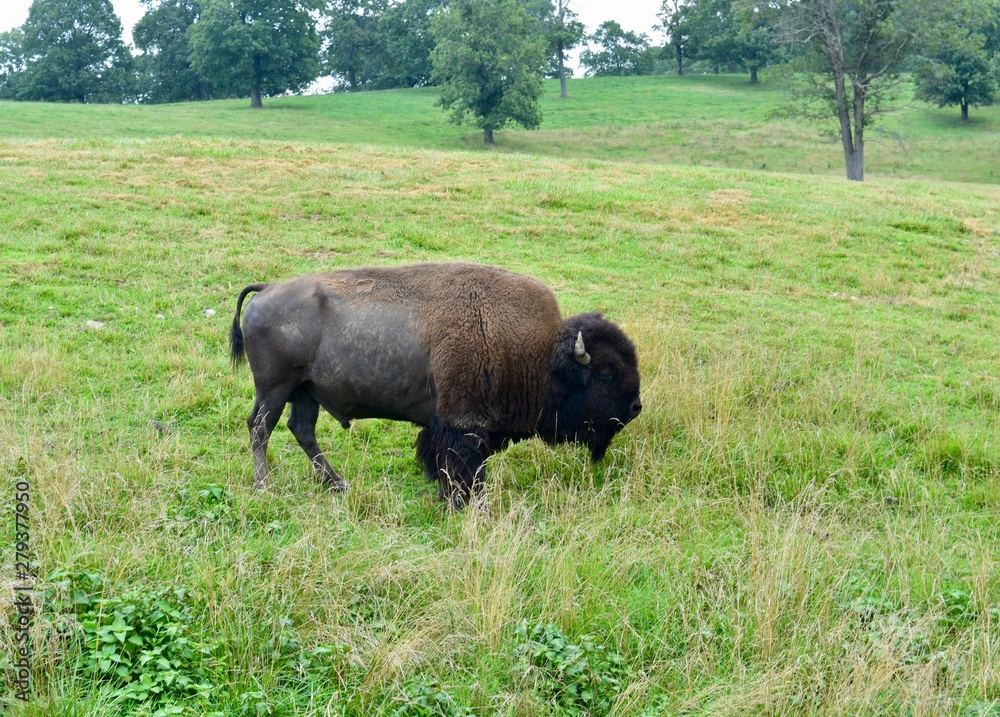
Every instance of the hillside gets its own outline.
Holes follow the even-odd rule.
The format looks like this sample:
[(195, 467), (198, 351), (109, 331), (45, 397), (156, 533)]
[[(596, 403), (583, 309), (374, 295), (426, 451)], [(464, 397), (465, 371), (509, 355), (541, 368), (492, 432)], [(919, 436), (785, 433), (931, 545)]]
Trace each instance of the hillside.
[[(749, 84), (744, 76), (657, 77), (571, 79), (569, 99), (559, 99), (557, 81), (546, 82), (542, 103), (543, 123), (538, 131), (508, 130), (497, 133), (499, 151), (517, 151), (543, 155), (658, 164), (705, 166), (843, 176), (843, 157), (833, 123), (826, 126), (768, 118), (787, 101), (777, 83)], [(251, 111), (246, 100), (154, 106), (82, 106), (0, 102), (0, 138), (152, 137), (221, 138), (296, 142), (357, 143), (424, 149), (481, 150), (481, 133), (473, 128), (453, 126), (435, 102), (439, 91), (428, 89), (280, 98), (267, 101), (262, 111)], [(1000, 107), (974, 109), (971, 123), (963, 127), (955, 108), (939, 109), (919, 102), (891, 115), (870, 134), (865, 160), (868, 177), (904, 177), (982, 183), (1000, 183)]]
[[(430, 105), (432, 94), (414, 93), (278, 100), (258, 115), (231, 104), (153, 108), (25, 107), (21, 139), (0, 140), (5, 199), (0, 214), (0, 467), (10, 484), (30, 483), (31, 529), (42, 611), (34, 621), (36, 701), (25, 705), (3, 692), (0, 703), (12, 716), (128, 714), (155, 685), (191, 714), (364, 715), (562, 715), (747, 715), (988, 715), (1000, 697), (1000, 373), (1000, 188), (877, 179), (858, 185), (835, 178), (476, 151), (449, 152), (331, 143), (350, 127), (331, 108), (401, 97)], [(413, 458), (413, 426), (360, 420), (348, 431), (321, 417), (319, 441), (353, 487), (343, 496), (320, 489), (290, 434), (279, 426), (272, 443), (273, 488), (253, 493), (245, 421), (253, 397), (250, 374), (230, 368), (226, 340), (236, 295), (245, 284), (334, 267), (461, 259), (500, 264), (550, 283), (565, 313), (601, 309), (634, 337), (641, 358), (644, 412), (616, 440), (606, 461), (592, 467), (581, 449), (524, 442), (490, 461), (486, 506), (455, 515), (444, 509)], [(125, 653), (155, 648), (163, 662), (144, 667)], [(15, 565), (15, 547), (6, 536), (0, 544), (3, 566)], [(13, 632), (0, 631), (0, 655), (13, 655)], [(26, 141), (58, 130), (80, 136)], [(447, 129), (456, 142), (469, 142), (466, 130)], [(509, 132), (508, 143), (535, 136)]]

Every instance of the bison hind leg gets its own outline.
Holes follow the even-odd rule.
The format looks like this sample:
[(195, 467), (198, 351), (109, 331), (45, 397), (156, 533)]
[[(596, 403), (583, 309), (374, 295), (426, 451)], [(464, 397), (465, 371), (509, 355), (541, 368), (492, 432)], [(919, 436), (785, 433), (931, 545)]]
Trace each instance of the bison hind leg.
[(300, 446), (309, 458), (321, 482), (338, 491), (348, 490), (348, 482), (334, 470), (320, 448), (316, 439), (315, 429), (319, 413), (319, 404), (309, 392), (300, 388), (292, 396), (292, 404), (288, 426)]
[(262, 490), (267, 487), (268, 481), (267, 450), (270, 436), (282, 413), (286, 402), (284, 398), (274, 399), (268, 396), (266, 401), (258, 392), (251, 413), (247, 420), (254, 466), (254, 481), (253, 486), (255, 490)]
[(485, 462), (492, 453), (488, 439), (479, 433), (445, 426), (435, 419), (431, 426), (423, 428), (417, 438), (417, 458), (424, 466), (428, 479), (438, 482), (438, 497), (448, 502), (449, 506), (456, 510), (464, 507), (482, 490), (485, 474)]

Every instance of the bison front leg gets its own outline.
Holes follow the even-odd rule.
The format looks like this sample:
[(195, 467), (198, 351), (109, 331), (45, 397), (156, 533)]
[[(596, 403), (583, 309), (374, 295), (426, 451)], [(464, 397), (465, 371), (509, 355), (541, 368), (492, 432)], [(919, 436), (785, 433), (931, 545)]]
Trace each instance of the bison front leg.
[(478, 433), (447, 427), (435, 422), (432, 426), (424, 428), (418, 436), (417, 447), (418, 457), (424, 465), (429, 478), (438, 483), (438, 497), (448, 502), (450, 507), (457, 510), (464, 508), (482, 489), (485, 473), (485, 462), (492, 453), (488, 440)]
[(334, 490), (343, 491), (348, 488), (348, 482), (334, 470), (319, 447), (316, 439), (315, 428), (319, 413), (319, 403), (310, 395), (294, 395), (288, 427), (295, 437), (300, 446), (309, 458), (320, 480), (323, 484), (331, 486)]

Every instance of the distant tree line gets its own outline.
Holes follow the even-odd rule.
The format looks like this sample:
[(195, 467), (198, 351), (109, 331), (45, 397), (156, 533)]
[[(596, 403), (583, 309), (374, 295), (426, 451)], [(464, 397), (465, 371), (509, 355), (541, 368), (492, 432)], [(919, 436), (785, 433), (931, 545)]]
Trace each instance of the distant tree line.
[[(0, 99), (78, 102), (164, 102), (193, 101), (251, 95), (253, 106), (259, 106), (261, 98), (299, 91), (322, 74), (332, 75), (337, 90), (409, 88), (432, 84), (434, 73), (432, 54), (440, 38), (434, 31), (434, 16), (450, 12), (448, 5), (463, 6), (443, 0), (142, 0), (147, 11), (133, 29), (134, 54), (123, 44), (121, 23), (109, 0), (34, 0), (25, 25), (0, 35)], [(541, 44), (544, 57), (539, 71), (554, 77), (565, 76), (566, 53), (579, 42), (584, 30), (565, 0), (515, 0), (518, 17), (526, 13), (528, 22), (503, 27)], [(483, 36), (499, 28), (481, 28)]]
[(659, 15), (667, 41), (655, 47), (647, 34), (631, 32), (609, 19), (588, 36), (567, 0), (142, 0), (147, 12), (134, 28), (135, 55), (123, 42), (121, 24), (109, 0), (34, 0), (24, 26), (0, 34), (0, 99), (73, 102), (172, 102), (250, 96), (252, 107), (261, 107), (263, 98), (301, 91), (322, 73), (333, 77), (337, 89), (352, 91), (437, 85), (442, 88), (439, 103), (458, 122), (473, 122), (491, 144), (494, 131), (512, 123), (531, 129), (540, 123), (538, 101), (544, 76), (561, 78), (561, 96), (566, 97), (567, 52), (581, 46), (580, 62), (589, 76), (643, 75), (664, 72), (745, 72), (755, 84), (762, 69), (780, 64), (794, 88), (798, 115), (838, 118), (849, 178), (862, 179), (865, 128), (890, 106), (903, 77), (914, 79), (918, 98), (944, 106), (956, 104), (967, 121), (970, 107), (992, 104), (1000, 86), (1000, 0), (663, 0)]

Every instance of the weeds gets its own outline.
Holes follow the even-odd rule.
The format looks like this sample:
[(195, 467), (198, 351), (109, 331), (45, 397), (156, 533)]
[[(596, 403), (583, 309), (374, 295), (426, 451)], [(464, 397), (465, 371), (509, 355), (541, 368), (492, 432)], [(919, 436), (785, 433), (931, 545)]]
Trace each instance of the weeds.
[(392, 713), (392, 717), (473, 717), (473, 713), (469, 709), (458, 704), (455, 700), (438, 681), (432, 678), (424, 677), (407, 683), (404, 688), (404, 695), (401, 705)]
[(557, 625), (521, 622), (514, 631), (519, 643), (514, 651), (515, 669), (525, 675), (544, 703), (552, 704), (554, 714), (563, 714), (572, 717), (587, 715), (597, 717), (607, 714), (614, 700), (621, 691), (627, 674), (622, 656), (597, 643), (592, 636), (582, 635), (576, 643), (570, 641)]
[(216, 522), (229, 515), (231, 511), (231, 502), (234, 497), (234, 493), (223, 485), (217, 484), (212, 484), (195, 492), (188, 488), (183, 488), (178, 491), (177, 498), (178, 505), (176, 511), (176, 517), (190, 521), (204, 523)]
[(216, 683), (220, 642), (197, 634), (194, 629), (195, 599), (182, 587), (155, 589), (133, 588), (124, 590), (108, 584), (99, 573), (88, 571), (70, 574), (61, 571), (49, 576), (41, 596), (45, 611), (54, 615), (57, 628), (65, 640), (67, 658), (80, 679), (96, 686), (106, 700), (123, 704), (129, 712), (144, 712), (156, 717), (177, 714), (198, 714), (219, 692)]

